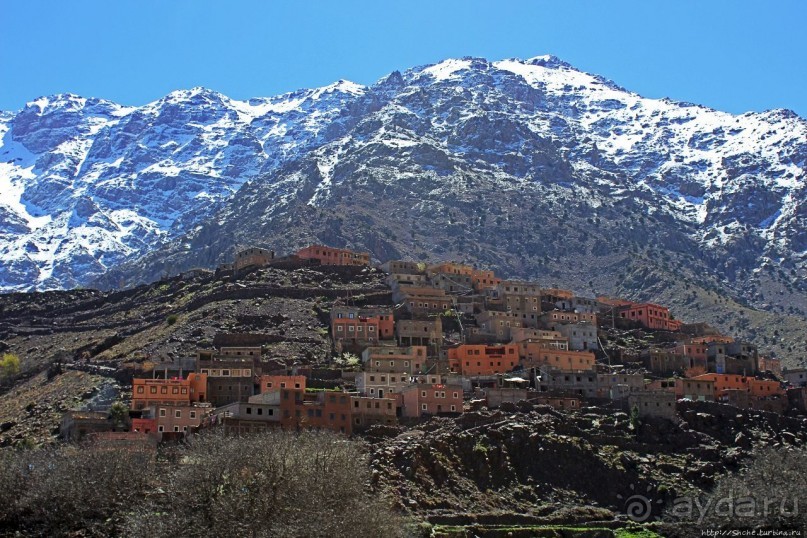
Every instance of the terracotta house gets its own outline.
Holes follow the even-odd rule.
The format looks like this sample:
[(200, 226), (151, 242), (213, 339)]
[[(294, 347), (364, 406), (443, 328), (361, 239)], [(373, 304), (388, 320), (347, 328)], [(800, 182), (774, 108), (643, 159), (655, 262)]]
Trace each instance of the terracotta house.
[(207, 402), (207, 373), (190, 373), (186, 379), (133, 379), (132, 399), (131, 408), (135, 410), (141, 410), (151, 405), (189, 405), (194, 402)]
[(474, 269), (471, 274), (471, 282), (474, 290), (479, 291), (496, 288), (501, 281), (501, 279), (497, 277), (493, 271), (485, 270), (478, 270)]
[(336, 248), (320, 245), (312, 245), (301, 249), (295, 254), (301, 259), (315, 259), (319, 261), (321, 265), (352, 266), (370, 266), (370, 254), (367, 252), (356, 252), (349, 250)]
[(593, 370), (596, 362), (594, 353), (587, 351), (572, 351), (557, 349), (551, 349), (541, 346), (539, 342), (526, 341), (518, 344), (518, 347), (522, 365), (526, 368), (539, 368), (544, 365), (550, 366), (552, 368), (561, 372), (587, 372)]
[(457, 372), (464, 376), (488, 376), (511, 371), (519, 364), (518, 346), (513, 344), (506, 344), (498, 346), (478, 345), (462, 345), (453, 348), (449, 348), (447, 353), (450, 368), (452, 372)]
[(426, 415), (437, 415), (451, 413), (463, 413), (463, 391), (461, 385), (441, 384), (423, 384), (409, 385), (403, 391), (403, 402), (402, 413), (404, 417), (420, 417)]
[(649, 329), (671, 331), (676, 331), (680, 330), (681, 322), (671, 317), (669, 309), (659, 305), (651, 303), (631, 303), (630, 305), (624, 306), (618, 308), (618, 315), (623, 319), (636, 322), (642, 326)]
[(306, 377), (302, 375), (261, 375), (259, 378), (259, 389), (261, 394), (269, 392), (275, 392), (284, 389), (306, 390)]
[(153, 424), (137, 422), (133, 421), (133, 428), (143, 428), (143, 432), (155, 436), (158, 440), (162, 438), (162, 433), (178, 433), (184, 436), (198, 429), (213, 411), (212, 405), (208, 403), (193, 403), (195, 404), (171, 405), (151, 404), (144, 410), (141, 420), (152, 420)]
[(373, 344), (385, 339), (391, 339), (394, 335), (394, 320), (391, 310), (385, 309), (363, 309), (343, 306), (334, 308), (331, 313), (331, 333), (335, 342), (346, 342), (354, 344), (362, 343)]
[(693, 364), (697, 366), (703, 366), (704, 368), (707, 366), (708, 352), (708, 344), (698, 343), (680, 343), (672, 351), (677, 354), (693, 359)]
[(758, 398), (781, 397), (785, 394), (780, 383), (776, 381), (756, 379), (756, 378), (739, 375), (709, 373), (694, 377), (693, 380), (709, 380), (715, 382), (715, 395), (716, 399), (721, 400), (727, 395), (727, 391), (735, 390), (747, 392), (751, 398)]
[(758, 370), (761, 372), (770, 372), (777, 376), (781, 377), (783, 376), (781, 362), (778, 358), (776, 358), (760, 355), (758, 361)]

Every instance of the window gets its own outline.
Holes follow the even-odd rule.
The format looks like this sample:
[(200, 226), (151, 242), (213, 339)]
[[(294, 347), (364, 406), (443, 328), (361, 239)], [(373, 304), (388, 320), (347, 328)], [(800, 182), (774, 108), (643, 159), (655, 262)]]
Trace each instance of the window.
[(164, 430), (164, 426), (160, 425), (159, 427), (158, 425), (158, 432), (163, 432)]
[(343, 330), (343, 327), (340, 325), (337, 326), (337, 331), (340, 332), (344, 331)]
[(176, 410), (175, 413), (175, 418), (181, 418), (181, 410)]
[(139, 386), (137, 389), (137, 393), (139, 394), (143, 394), (144, 392), (144, 388), (143, 386)]
[(196, 411), (191, 411), (189, 412), (190, 416), (190, 419), (195, 419), (196, 417)]
[(160, 409), (159, 414), (160, 417), (165, 417), (166, 415), (166, 409)]
[(252, 413), (252, 408), (250, 407), (246, 407), (246, 414), (251, 415)]
[(427, 411), (428, 410), (427, 403), (426, 405), (425, 403), (421, 405), (421, 409), (424, 411)]
[(421, 396), (425, 398), (427, 395), (426, 391), (422, 391)]
[(174, 432), (179, 432), (180, 430), (179, 431), (179, 426), (174, 426)]
[(179, 388), (177, 387), (172, 387), (172, 394), (179, 394)]

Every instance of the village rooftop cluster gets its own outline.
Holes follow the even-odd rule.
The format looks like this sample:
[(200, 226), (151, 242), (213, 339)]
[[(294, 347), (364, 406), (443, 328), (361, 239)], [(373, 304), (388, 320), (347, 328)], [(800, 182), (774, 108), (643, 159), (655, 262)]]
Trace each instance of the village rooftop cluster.
[[(291, 270), (312, 265), (357, 272), (383, 270), (390, 290), (391, 304), (361, 304), (339, 299), (331, 309), (329, 333), (334, 350), (330, 365), (279, 368), (261, 345), (250, 345), (250, 335), (224, 335), (228, 345), (198, 351), (196, 356), (152, 366), (149, 375), (133, 379), (129, 418), (123, 423), (111, 419), (109, 413), (69, 412), (63, 417), (62, 436), (75, 441), (89, 435), (111, 440), (156, 442), (180, 439), (202, 428), (222, 428), (231, 433), (249, 433), (271, 428), (322, 428), (350, 435), (377, 425), (413, 424), (436, 415), (453, 416), (483, 407), (494, 408), (525, 401), (571, 412), (593, 404), (633, 412), (642, 417), (675, 418), (677, 400), (718, 401), (739, 407), (782, 413), (807, 410), (807, 369), (782, 371), (777, 359), (761, 355), (755, 345), (723, 335), (703, 323), (682, 323), (665, 306), (605, 297), (583, 297), (564, 289), (542, 287), (534, 282), (503, 279), (493, 272), (449, 261), (432, 265), (396, 259), (372, 269), (370, 254), (313, 244), (288, 257), (276, 258), (271, 250), (251, 247), (237, 253), (233, 262), (219, 267), (217, 277), (235, 280), (267, 265)], [(654, 345), (615, 356), (604, 343), (627, 331), (653, 336)]]

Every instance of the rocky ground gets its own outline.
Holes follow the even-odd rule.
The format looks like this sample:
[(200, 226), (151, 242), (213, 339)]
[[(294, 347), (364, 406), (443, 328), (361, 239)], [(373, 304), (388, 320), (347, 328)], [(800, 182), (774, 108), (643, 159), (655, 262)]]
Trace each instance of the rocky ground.
[[(574, 413), (561, 413), (550, 408), (524, 402), (495, 411), (471, 412), (455, 419), (436, 419), (410, 430), (379, 428), (371, 432), (373, 477), (377, 487), (394, 491), (402, 509), (437, 526), (483, 528), (501, 526), (581, 526), (614, 528), (631, 524), (625, 514), (626, 500), (638, 493), (649, 499), (652, 512), (649, 521), (661, 518), (673, 499), (682, 495), (707, 491), (725, 475), (739, 470), (767, 447), (796, 450), (807, 442), (807, 418), (789, 418), (712, 403), (679, 403), (679, 417), (674, 421), (644, 418), (635, 429), (627, 413), (591, 407)], [(651, 524), (649, 528), (664, 534), (684, 534), (692, 522), (671, 521)]]
[(101, 292), (90, 290), (3, 295), (0, 304), (0, 351), (14, 353), (21, 358), (21, 374), (0, 386), (0, 445), (51, 442), (63, 411), (86, 407), (106, 383), (125, 385), (147, 360), (156, 362), (194, 355), (197, 349), (212, 348), (217, 335), (232, 333), (251, 333), (261, 335), (268, 351), (263, 357), (287, 364), (319, 364), (329, 360), (331, 345), (327, 330), (328, 312), (334, 301), (369, 302), (379, 301), (383, 304), (389, 301), (389, 289), (383, 284), (383, 275), (373, 269), (306, 268), (291, 270), (266, 268), (232, 279), (218, 279), (211, 275), (185, 279), (177, 278), (118, 292)]

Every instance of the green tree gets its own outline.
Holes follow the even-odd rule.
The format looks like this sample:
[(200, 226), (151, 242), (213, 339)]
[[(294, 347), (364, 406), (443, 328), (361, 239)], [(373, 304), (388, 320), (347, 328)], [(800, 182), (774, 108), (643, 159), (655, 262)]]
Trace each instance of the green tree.
[(12, 353), (5, 353), (0, 361), (0, 380), (4, 380), (19, 374), (20, 370), (20, 360), (18, 356)]
[(640, 414), (638, 406), (634, 405), (631, 410), (630, 417), (630, 430), (637, 431), (640, 425)]
[(127, 423), (129, 419), (129, 411), (127, 406), (121, 402), (118, 401), (113, 403), (110, 409), (110, 417), (117, 428), (118, 427), (124, 427)]

